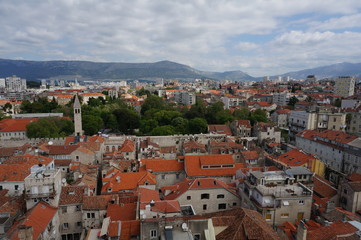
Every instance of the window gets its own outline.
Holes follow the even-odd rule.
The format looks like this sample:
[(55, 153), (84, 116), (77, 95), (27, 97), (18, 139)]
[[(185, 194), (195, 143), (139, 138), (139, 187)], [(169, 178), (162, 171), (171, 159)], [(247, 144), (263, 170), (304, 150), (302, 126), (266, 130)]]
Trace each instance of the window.
[(67, 213), (67, 207), (62, 207), (62, 213)]
[(63, 223), (63, 229), (68, 229), (69, 225), (68, 223)]
[(95, 218), (95, 213), (91, 213), (91, 217), (94, 218)]
[(197, 233), (192, 236), (194, 236), (194, 240), (200, 240), (201, 238), (201, 234)]
[(237, 203), (235, 202), (233, 202), (233, 206), (237, 206)]
[(289, 217), (289, 213), (281, 213), (281, 218), (288, 218)]
[(344, 189), (344, 194), (347, 194), (347, 189)]
[(16, 185), (14, 186), (15, 190), (19, 190), (19, 185)]
[(89, 213), (87, 213), (87, 218), (90, 218), (91, 216), (91, 214)]
[(226, 209), (226, 203), (220, 203), (222, 204), (218, 204), (218, 208), (219, 210)]
[(304, 205), (304, 203), (305, 205), (304, 200), (299, 200), (299, 204), (302, 205)]
[(156, 238), (157, 236), (157, 230), (151, 230), (150, 233), (150, 237), (152, 238)]
[(217, 197), (217, 199), (224, 198), (224, 194), (218, 194)]
[(81, 205), (76, 205), (76, 211), (81, 211)]
[(204, 204), (203, 206), (203, 210), (207, 210), (207, 204)]
[(79, 160), (79, 156), (76, 156), (76, 160)]
[(176, 175), (176, 179), (179, 179), (180, 175), (178, 172)]
[(266, 214), (265, 217), (266, 221), (271, 221), (271, 214)]
[(201, 199), (209, 199), (209, 194), (207, 193), (203, 193), (205, 194), (201, 194)]
[(191, 200), (191, 196), (187, 196), (187, 200)]
[(0, 185), (0, 190), (3, 190), (3, 186)]
[(76, 223), (77, 227), (82, 227), (82, 222), (78, 222)]
[(165, 175), (161, 175), (161, 179), (164, 180), (165, 179)]

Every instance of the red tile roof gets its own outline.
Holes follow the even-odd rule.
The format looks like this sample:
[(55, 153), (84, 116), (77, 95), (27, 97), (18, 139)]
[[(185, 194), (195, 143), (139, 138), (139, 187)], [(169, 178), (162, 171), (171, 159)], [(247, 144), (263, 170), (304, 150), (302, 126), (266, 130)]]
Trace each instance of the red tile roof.
[(292, 149), (292, 150), (281, 155), (274, 159), (279, 163), (280, 163), (285, 166), (289, 166), (293, 167), (298, 166), (311, 166), (312, 164), (313, 159), (315, 159), (315, 156), (311, 154), (307, 154), (297, 149)]
[(238, 125), (242, 125), (246, 127), (247, 128), (252, 128), (251, 125), (250, 121), (248, 120), (237, 120)]
[(192, 153), (194, 149), (199, 149), (201, 153), (206, 153), (206, 150), (205, 145), (192, 140), (191, 141), (185, 142), (183, 145), (183, 146), (185, 153)]
[(246, 160), (251, 160), (260, 158), (259, 157), (259, 155), (257, 151), (243, 151), (242, 154)]
[(120, 150), (122, 152), (134, 152), (135, 150), (135, 145), (133, 141), (128, 139), (126, 140), (125, 140)]
[(0, 132), (4, 132), (21, 131), (25, 131), (27, 130), (26, 127), (29, 123), (34, 122), (38, 120), (38, 118), (29, 118), (27, 119), (4, 119), (0, 121)]
[(231, 128), (230, 130), (229, 126), (225, 125), (208, 125), (208, 131), (214, 133), (221, 134), (232, 135)]
[(65, 205), (78, 204), (82, 204), (83, 202), (83, 198), (85, 194), (85, 187), (83, 186), (63, 186), (61, 190), (60, 198), (59, 201), (59, 205)]
[(40, 236), (46, 229), (50, 222), (54, 217), (57, 211), (57, 208), (53, 207), (46, 203), (41, 201), (26, 213), (24, 217), (21, 217), (21, 220), (19, 221), (14, 225), (9, 230), (6, 234), (9, 239), (14, 240), (19, 240), (18, 233), (20, 225), (21, 226), (32, 226), (33, 228), (33, 239), (38, 239)]
[(320, 132), (313, 130), (304, 130), (296, 135), (310, 140), (315, 141), (314, 137), (316, 136), (333, 141), (340, 143), (348, 143), (356, 139), (358, 137), (356, 136), (350, 135), (345, 133), (341, 131), (330, 130), (326, 130), (322, 132)]
[[(109, 188), (110, 190), (111, 188), (111, 192), (116, 192), (126, 190), (134, 190), (140, 185), (144, 185), (148, 184), (151, 185), (155, 185), (156, 183), (155, 175), (147, 171), (122, 173), (118, 171), (116, 171), (118, 172), (109, 178), (103, 178), (102, 194), (103, 193), (107, 193)], [(119, 179), (119, 183), (118, 181), (117, 179)]]
[(333, 185), (333, 184), (320, 176), (316, 174), (316, 175), (313, 176), (314, 189), (313, 189), (315, 193), (321, 197), (325, 198), (329, 198), (329, 199), (337, 195), (337, 190)]
[(145, 168), (149, 171), (156, 172), (167, 172), (180, 171), (184, 170), (184, 162), (180, 162), (176, 159), (169, 160), (159, 159), (143, 159), (142, 158), (141, 163), (147, 167)]
[(137, 204), (135, 203), (128, 203), (124, 204), (109, 204), (107, 210), (107, 217), (109, 217), (114, 221), (121, 221), (136, 220)]
[[(218, 154), (220, 155), (213, 154), (211, 155), (189, 155), (185, 156), (185, 168), (187, 175), (191, 177), (202, 176), (214, 176), (231, 175), (235, 175), (237, 169), (245, 167), (243, 163), (234, 163), (232, 156), (228, 154), (226, 155)], [(202, 168), (202, 163), (205, 165), (228, 165), (233, 164), (233, 167), (227, 168), (210, 168), (206, 169)]]
[(349, 236), (357, 232), (359, 230), (348, 222), (336, 222), (328, 226), (321, 227), (316, 230), (307, 232), (307, 240), (322, 240), (337, 239), (340, 237), (345, 236), (343, 237)]

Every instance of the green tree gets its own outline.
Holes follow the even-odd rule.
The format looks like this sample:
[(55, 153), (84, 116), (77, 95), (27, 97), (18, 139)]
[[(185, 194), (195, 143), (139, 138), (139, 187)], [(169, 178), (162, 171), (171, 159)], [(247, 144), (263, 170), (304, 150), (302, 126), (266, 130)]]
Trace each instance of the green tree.
[(314, 99), (310, 96), (306, 96), (308, 97), (304, 100), (307, 102), (312, 102), (313, 100)]
[(258, 109), (251, 113), (250, 120), (252, 125), (253, 124), (256, 122), (266, 122), (268, 121), (266, 112), (264, 110)]
[(103, 127), (103, 122), (102, 118), (96, 115), (83, 115), (82, 118), (82, 126), (85, 134), (88, 135), (93, 135), (99, 132)]
[(3, 110), (5, 112), (7, 112), (12, 109), (12, 105), (8, 102), (4, 105)]
[(171, 125), (174, 126), (175, 130), (179, 133), (184, 134), (188, 133), (188, 124), (189, 124), (188, 120), (182, 117), (177, 117), (172, 120)]
[(124, 133), (130, 133), (135, 129), (139, 128), (140, 124), (140, 117), (136, 111), (125, 108), (121, 108), (123, 109), (117, 109), (113, 111), (113, 115), (114, 114), (117, 121), (117, 129)]
[(336, 98), (333, 104), (333, 105), (337, 107), (341, 107), (341, 101), (342, 103), (341, 99), (337, 98), (337, 100)]
[(196, 118), (197, 117), (201, 118), (205, 118), (206, 112), (207, 110), (203, 100), (201, 99), (197, 99), (196, 102), (196, 104), (192, 105), (190, 109), (184, 114), (185, 118), (190, 119)]
[(192, 134), (202, 133), (206, 133), (208, 129), (208, 125), (206, 120), (202, 118), (196, 118), (189, 120), (189, 132)]
[(62, 118), (42, 118), (37, 121), (35, 121), (27, 125), (27, 136), (30, 138), (51, 138), (64, 137), (69, 135), (73, 133), (74, 131), (74, 126), (72, 122), (70, 120)]
[(140, 121), (140, 131), (144, 134), (150, 133), (152, 130), (158, 127), (158, 122), (156, 120), (152, 119), (145, 119)]
[(150, 133), (150, 135), (155, 136), (161, 136), (172, 135), (176, 134), (176, 131), (173, 126), (167, 125), (163, 126), (160, 126), (153, 129)]
[(250, 118), (251, 113), (249, 109), (244, 107), (240, 108), (242, 109), (236, 109), (234, 113), (235, 118), (238, 120), (249, 120)]
[(143, 104), (141, 108), (141, 113), (143, 116), (145, 112), (151, 109), (157, 109), (161, 110), (165, 108), (165, 103), (163, 99), (155, 95), (150, 95), (145, 101)]
[(289, 99), (289, 101), (288, 105), (294, 107), (297, 102), (299, 101), (297, 97), (293, 96)]
[(154, 114), (154, 119), (158, 122), (160, 126), (167, 125), (171, 124), (171, 121), (176, 118), (179, 117), (181, 117), (181, 113), (177, 111), (167, 110), (160, 110)]

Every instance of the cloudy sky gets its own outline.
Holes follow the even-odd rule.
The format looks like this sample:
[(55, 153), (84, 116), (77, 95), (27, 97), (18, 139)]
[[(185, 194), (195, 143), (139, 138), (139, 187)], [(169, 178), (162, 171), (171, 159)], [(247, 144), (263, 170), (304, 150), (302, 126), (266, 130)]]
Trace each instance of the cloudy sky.
[(86, 0), (0, 0), (1, 35), (0, 42), (0, 58), (35, 60), (77, 60), (127, 62), (151, 62), (168, 60), (189, 65), (200, 70), (213, 71), (242, 70), (253, 76), (271, 75), (342, 62), (361, 62), (361, 0), (233, 0)]

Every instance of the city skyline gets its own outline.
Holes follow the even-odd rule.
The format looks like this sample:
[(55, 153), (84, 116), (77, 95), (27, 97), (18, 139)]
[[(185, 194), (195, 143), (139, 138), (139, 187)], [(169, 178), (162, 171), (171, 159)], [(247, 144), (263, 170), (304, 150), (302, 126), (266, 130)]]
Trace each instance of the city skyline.
[(189, 2), (171, 1), (135, 1), (129, 2), (109, 1), (102, 3), (95, 1), (58, 1), (54, 2), (34, 1), (6, 1), (0, 3), (0, 15), (3, 21), (3, 27), (0, 32), (4, 36), (0, 42), (0, 53), (2, 58), (33, 60), (77, 60), (115, 62), (152, 62), (168, 60), (185, 64), (200, 70), (211, 71), (241, 70), (253, 76), (271, 75), (343, 62), (360, 62), (361, 47), (361, 2), (353, 0), (343, 1), (304, 1), (300, 2), (278, 1), (255, 1), (241, 4), (237, 1), (193, 1)]

